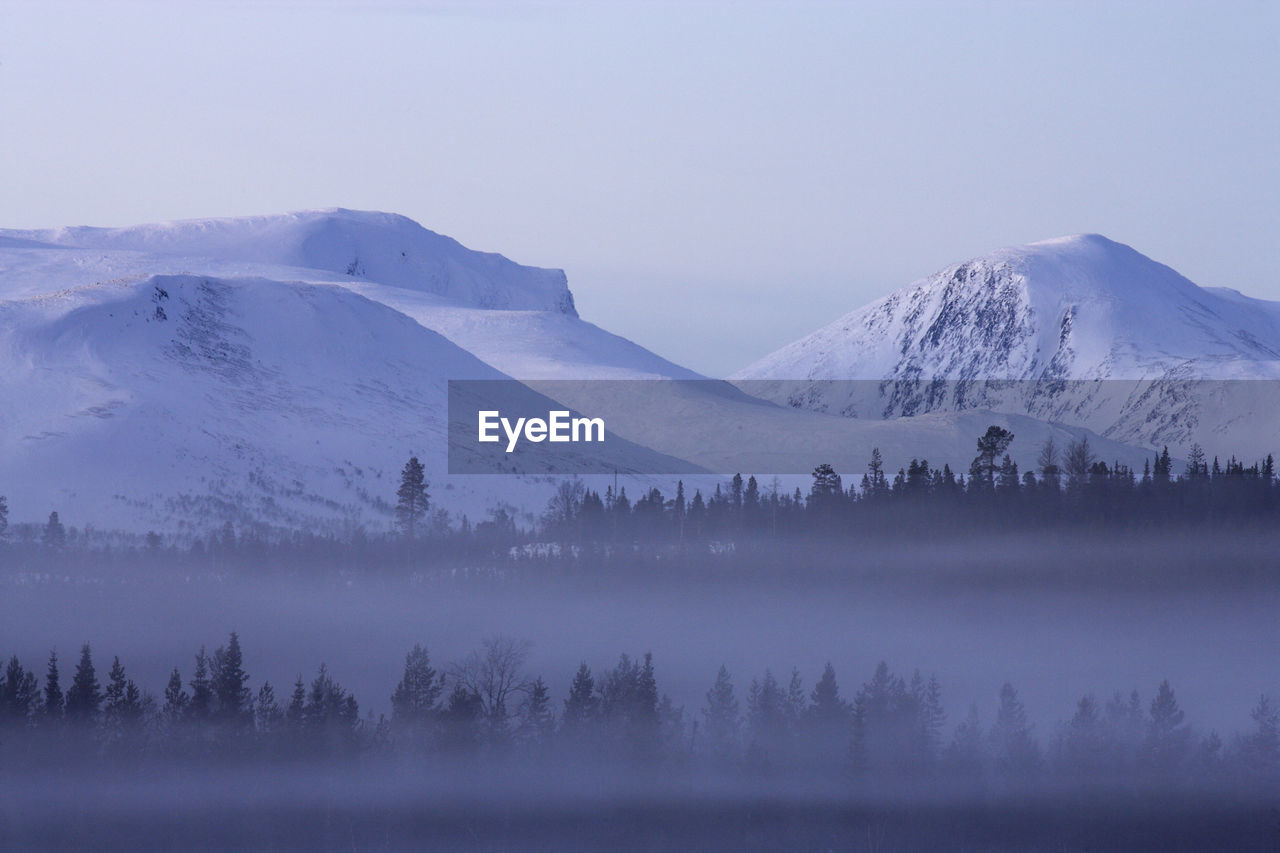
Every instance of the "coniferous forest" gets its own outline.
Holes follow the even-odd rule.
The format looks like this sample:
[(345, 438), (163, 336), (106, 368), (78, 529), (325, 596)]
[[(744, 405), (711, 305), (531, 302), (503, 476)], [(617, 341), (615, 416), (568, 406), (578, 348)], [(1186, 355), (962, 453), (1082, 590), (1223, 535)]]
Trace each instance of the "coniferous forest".
[[(1155, 454), (1141, 472), (1094, 458), (1086, 442), (1040, 448), (1037, 468), (1021, 472), (1007, 454), (1013, 435), (992, 426), (963, 474), (919, 459), (892, 473), (876, 450), (860, 473), (817, 466), (801, 488), (749, 475), (629, 496), (624, 488), (565, 479), (536, 518), (500, 504), (479, 521), (443, 509), (416, 458), (406, 463), (394, 495), (394, 532), (283, 533), (239, 516), (204, 531), (156, 531), (141, 537), (76, 527), (52, 510), (45, 524), (12, 525), (0, 500), (0, 591), (8, 600), (0, 700), (0, 848), (157, 847), (224, 849), (979, 849), (983, 850), (1274, 849), (1280, 837), (1280, 709), (1267, 627), (1279, 567), (1272, 555), (1280, 493), (1272, 458), (1248, 462)], [(1121, 659), (1151, 642), (1156, 663), (1098, 670), (1148, 673), (1127, 683), (1078, 677), (1091, 631), (1124, 641), (1105, 652)], [(1219, 665), (1196, 658), (1196, 609), (1229, 632), (1250, 624)], [(95, 637), (126, 619), (142, 619), (151, 641), (140, 664)], [(926, 650), (968, 643), (988, 629), (997, 640), (938, 664)], [(1038, 712), (1029, 710), (1021, 680), (997, 675), (1031, 661)], [(322, 626), (306, 643), (284, 639), (286, 624), (311, 618)], [(1209, 666), (1232, 688), (1230, 703), (1202, 688)], [(415, 640), (393, 648), (372, 627), (384, 620)], [(760, 618), (780, 596), (794, 598), (794, 615)], [(1045, 641), (1018, 646), (1039, 621), (1052, 623)], [(221, 639), (198, 632), (225, 609)], [(979, 622), (950, 624), (951, 614), (977, 608)], [(259, 666), (248, 632), (272, 649)]]
[[(40, 672), (10, 657), (0, 687), (0, 740), (7, 786), (80, 774), (105, 783), (136, 784), (177, 772), (199, 776), (255, 772), (324, 780), (336, 798), (359, 794), (371, 781), (415, 792), (474, 794), (478, 786), (547, 797), (559, 786), (568, 799), (600, 790), (624, 791), (643, 798), (690, 794), (755, 797), (813, 792), (853, 810), (826, 816), (829, 834), (892, 824), (895, 805), (919, 798), (955, 809), (1018, 810), (1054, 801), (1080, 818), (1112, 820), (1151, 808), (1185, 808), (1199, 824), (1182, 842), (1210, 843), (1209, 828), (1236, 827), (1242, 847), (1274, 840), (1274, 811), (1280, 792), (1280, 709), (1264, 694), (1250, 711), (1251, 726), (1227, 739), (1192, 725), (1168, 680), (1148, 691), (1082, 696), (1055, 730), (1037, 731), (1012, 684), (1005, 683), (987, 710), (948, 708), (939, 677), (895, 673), (884, 663), (844, 688), (830, 662), (808, 683), (799, 671), (750, 673), (738, 679), (721, 665), (698, 708), (678, 707), (663, 693), (654, 656), (621, 654), (614, 665), (596, 673), (582, 662), (564, 695), (553, 696), (544, 678), (527, 668), (528, 643), (497, 635), (460, 660), (438, 664), (424, 645), (414, 645), (404, 657), (402, 676), (389, 693), (390, 714), (362, 714), (359, 701), (324, 664), (282, 688), (251, 678), (238, 636), (233, 632), (222, 646), (195, 651), (188, 671), (173, 670), (166, 684), (139, 686), (118, 656), (97, 661), (89, 643), (65, 660), (53, 651)], [(1089, 819), (1042, 834), (1019, 826), (1010, 838), (1047, 844), (1090, 839)], [(69, 840), (87, 838), (100, 830), (96, 817), (81, 816), (55, 830)], [(975, 819), (973, 843), (997, 844), (1009, 826)], [(931, 829), (928, 816), (913, 838), (938, 841), (933, 832), (952, 831), (944, 818)], [(1232, 824), (1235, 811), (1261, 819)], [(6, 840), (19, 846), (32, 841), (18, 833)], [(1177, 834), (1190, 829), (1171, 818)]]

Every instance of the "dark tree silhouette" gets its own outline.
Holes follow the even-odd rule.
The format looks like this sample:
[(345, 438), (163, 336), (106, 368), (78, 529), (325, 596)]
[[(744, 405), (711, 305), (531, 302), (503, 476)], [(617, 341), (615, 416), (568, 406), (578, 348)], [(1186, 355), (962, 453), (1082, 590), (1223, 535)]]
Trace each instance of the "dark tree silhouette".
[(429, 495), (424, 473), (424, 468), (416, 456), (412, 456), (405, 465), (401, 473), (400, 483), (397, 490), (396, 523), (401, 533), (409, 539), (415, 538), (419, 524), (429, 510)]
[(72, 683), (66, 694), (65, 711), (68, 720), (81, 725), (86, 725), (95, 721), (101, 707), (102, 693), (96, 675), (89, 644), (82, 645), (81, 655), (74, 674)]
[(714, 684), (706, 695), (706, 705), (703, 710), (703, 730), (707, 752), (718, 759), (724, 760), (733, 756), (737, 753), (740, 728), (740, 714), (739, 705), (728, 670), (721, 664)]

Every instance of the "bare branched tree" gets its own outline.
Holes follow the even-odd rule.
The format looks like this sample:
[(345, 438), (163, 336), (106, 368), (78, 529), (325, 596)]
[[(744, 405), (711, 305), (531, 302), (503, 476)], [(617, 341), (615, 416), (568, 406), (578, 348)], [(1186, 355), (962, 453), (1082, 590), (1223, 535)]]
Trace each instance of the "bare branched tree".
[(449, 678), (457, 685), (479, 697), (485, 717), (493, 727), (505, 726), (516, 695), (527, 693), (533, 683), (524, 669), (531, 646), (531, 642), (502, 635), (497, 635), (484, 641), (481, 648), (472, 652), (463, 660), (449, 666)]
[(1070, 486), (1077, 487), (1083, 484), (1088, 478), (1090, 469), (1096, 459), (1089, 445), (1088, 436), (1083, 436), (1079, 439), (1073, 439), (1068, 442), (1065, 455), (1065, 466)]
[(1059, 476), (1061, 471), (1059, 461), (1059, 452), (1053, 437), (1049, 436), (1042, 445), (1037, 458), (1037, 465), (1044, 481), (1056, 487), (1059, 481)]

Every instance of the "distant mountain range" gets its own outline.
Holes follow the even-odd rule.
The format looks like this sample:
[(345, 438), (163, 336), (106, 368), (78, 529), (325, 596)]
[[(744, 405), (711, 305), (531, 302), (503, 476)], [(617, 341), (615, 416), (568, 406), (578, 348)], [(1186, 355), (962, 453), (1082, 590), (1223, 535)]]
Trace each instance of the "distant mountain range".
[(627, 386), (548, 382), (569, 379), (704, 379), (697, 374), (579, 318), (563, 271), (524, 267), (499, 255), (476, 252), (397, 215), (335, 209), (262, 217), (189, 221), (115, 229), (0, 230), (0, 485), (17, 521), (35, 521), (56, 508), (70, 524), (203, 533), (227, 520), (289, 528), (385, 528), (400, 467), (412, 452), (424, 459), (438, 505), (478, 515), (500, 502), (535, 512), (546, 501), (552, 478), (447, 476), (446, 386), (449, 379), (516, 379), (569, 407), (605, 416), (623, 441), (607, 463), (624, 471), (656, 470), (671, 456), (713, 471), (802, 475), (821, 461), (858, 474), (875, 445), (894, 469), (918, 454), (965, 471), (984, 426), (998, 422), (1015, 431), (1014, 457), (1026, 467), (1043, 439), (1089, 436), (1101, 458), (1140, 465), (1149, 448), (1178, 430), (1216, 429), (1225, 441), (1255, 431), (1258, 446), (1275, 434), (1259, 427), (1254, 409), (1208, 409), (1201, 392), (1160, 414), (1190, 412), (1196, 420), (1153, 428), (1136, 424), (1141, 407), (1075, 386), (1058, 397), (1003, 395), (911, 399), (881, 383), (828, 383), (829, 379), (1071, 379), (1174, 382), (1196, 377), (1273, 379), (1280, 349), (1280, 310), (1232, 292), (1203, 290), (1129, 249), (1097, 237), (1073, 238), (1005, 251), (947, 270), (851, 315), (742, 372), (740, 388), (712, 380), (683, 383), (668, 405), (672, 419), (630, 424)]

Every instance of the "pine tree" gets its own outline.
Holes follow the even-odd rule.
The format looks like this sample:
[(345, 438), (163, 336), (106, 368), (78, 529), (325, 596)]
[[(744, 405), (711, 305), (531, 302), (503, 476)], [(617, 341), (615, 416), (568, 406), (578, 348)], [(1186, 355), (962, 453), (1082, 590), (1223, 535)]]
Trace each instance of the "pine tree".
[(171, 725), (177, 724), (186, 717), (189, 708), (190, 698), (183, 686), (179, 670), (175, 667), (171, 673), (164, 694), (164, 703), (162, 707), (162, 712), (167, 722)]
[(443, 689), (443, 680), (431, 666), (427, 649), (420, 644), (415, 644), (406, 656), (403, 675), (392, 696), (392, 725), (396, 727), (420, 733), (428, 726), (437, 710), (437, 703)]
[(812, 474), (813, 481), (810, 493), (810, 501), (817, 505), (828, 505), (840, 496), (843, 490), (841, 477), (830, 464), (824, 463), (815, 468)]
[(942, 733), (946, 720), (946, 715), (942, 700), (941, 686), (936, 676), (932, 673), (925, 687), (921, 703), (920, 718), (923, 731), (923, 744), (927, 752), (927, 758), (931, 761), (936, 760), (942, 753)]
[(957, 726), (946, 752), (946, 764), (956, 772), (972, 777), (982, 776), (986, 762), (986, 740), (979, 719), (977, 705), (971, 705), (967, 717)]
[(249, 677), (243, 668), (243, 656), (237, 633), (233, 631), (230, 635), (228, 645), (217, 649), (214, 654), (210, 683), (215, 704), (214, 714), (221, 723), (232, 729), (243, 729), (249, 727), (253, 722), (252, 694), (247, 685)]
[(258, 693), (254, 709), (254, 717), (257, 732), (262, 736), (269, 737), (279, 731), (284, 721), (284, 714), (275, 697), (274, 690), (270, 682), (264, 682)]
[(793, 668), (788, 684), (785, 708), (789, 732), (793, 734), (798, 731), (801, 721), (807, 706), (807, 698), (803, 688), (801, 675), (798, 668)]
[(202, 645), (196, 656), (194, 674), (189, 683), (191, 689), (190, 714), (193, 719), (202, 720), (209, 718), (213, 712), (214, 694), (212, 684), (209, 677), (209, 659)]
[(595, 681), (587, 664), (582, 661), (573, 679), (568, 696), (565, 701), (562, 716), (562, 727), (567, 730), (579, 730), (596, 721), (599, 714), (599, 699), (595, 694)]
[(306, 689), (302, 676), (299, 674), (292, 690), (290, 701), (285, 712), (286, 722), (291, 730), (296, 733), (304, 728), (306, 721)]
[(485, 714), (481, 698), (459, 682), (455, 682), (441, 714), (442, 734), (442, 744), (446, 751), (457, 753), (467, 753), (478, 747)]
[(1190, 733), (1183, 724), (1184, 712), (1179, 708), (1174, 692), (1166, 679), (1160, 685), (1151, 703), (1147, 725), (1146, 739), (1143, 745), (1144, 764), (1152, 771), (1161, 775), (1173, 772), (1186, 756)]
[(1104, 763), (1108, 757), (1108, 745), (1104, 733), (1104, 728), (1095, 697), (1086, 694), (1079, 702), (1075, 713), (1066, 726), (1057, 749), (1059, 754), (1058, 761), (1066, 771), (1081, 777), (1090, 778), (1104, 771)]
[(740, 517), (743, 501), (744, 481), (740, 473), (735, 473), (731, 481), (730, 496), (730, 505), (736, 517)]
[(82, 646), (80, 659), (75, 671), (72, 683), (66, 695), (65, 711), (67, 719), (81, 725), (86, 725), (95, 721), (101, 707), (102, 695), (93, 664), (89, 643)]
[(1252, 710), (1251, 716), (1255, 724), (1255, 731), (1243, 739), (1242, 750), (1247, 768), (1256, 779), (1274, 781), (1280, 777), (1280, 712), (1265, 693)]
[(56, 651), (51, 651), (47, 667), (46, 680), (44, 691), (43, 715), (46, 720), (55, 722), (61, 720), (64, 712), (64, 697), (60, 685), (60, 679)]
[(539, 677), (533, 681), (529, 688), (527, 696), (519, 709), (516, 739), (527, 747), (541, 746), (549, 743), (555, 728), (555, 718), (550, 706), (550, 698), (548, 689), (543, 679)]
[(1153, 481), (1159, 485), (1166, 485), (1171, 481), (1172, 465), (1172, 461), (1167, 446), (1164, 446), (1163, 450), (1156, 458), (1153, 470)]
[(9, 509), (5, 496), (0, 495), (0, 541), (4, 540), (7, 534), (7, 530), (9, 522)]
[(821, 676), (810, 695), (809, 715), (816, 721), (823, 725), (843, 726), (849, 722), (850, 709), (848, 705), (840, 696), (834, 668), (828, 660)]
[(306, 704), (303, 711), (304, 730), (322, 738), (324, 746), (331, 748), (340, 748), (349, 745), (359, 723), (358, 706), (354, 698), (330, 674), (325, 663), (321, 663), (316, 676), (306, 693)]
[(411, 539), (415, 538), (418, 524), (426, 514), (429, 508), (429, 495), (423, 467), (416, 456), (412, 456), (402, 470), (400, 483), (397, 493), (396, 522), (398, 528), (405, 537)]
[(126, 677), (126, 673), (117, 656), (113, 660), (113, 664), (109, 672), (107, 685), (104, 695), (104, 726), (107, 743), (126, 742), (135, 736), (140, 725), (143, 711), (141, 701), (141, 692), (135, 683)]
[(753, 680), (748, 693), (746, 719), (751, 763), (759, 766), (768, 765), (780, 758), (788, 746), (789, 724), (789, 706), (787, 694), (783, 691), (770, 670), (766, 669), (761, 681)]
[(3, 682), (0, 682), (0, 725), (5, 723), (15, 726), (25, 725), (32, 720), (38, 708), (39, 694), (36, 676), (21, 665), (17, 657), (13, 655), (6, 668)]
[(883, 466), (883, 457), (879, 448), (874, 446), (867, 469), (866, 481), (867, 485), (864, 496), (869, 497), (882, 497), (888, 490), (888, 485)]
[(64, 527), (60, 521), (58, 513), (54, 510), (50, 515), (43, 532), (43, 544), (48, 548), (60, 548), (65, 545), (66, 537), (66, 532)]
[(1185, 471), (1185, 476), (1190, 479), (1200, 479), (1208, 477), (1208, 466), (1206, 462), (1206, 454), (1202, 447), (1197, 443), (1193, 443), (1188, 452), (1187, 463)]
[(1007, 683), (1002, 686), (996, 720), (989, 734), (992, 745), (992, 751), (997, 769), (1010, 776), (1023, 776), (1037, 770), (1041, 763), (1040, 751), (1031, 734), (1031, 727), (1027, 720), (1024, 706), (1018, 698), (1016, 690)]
[(720, 760), (727, 760), (737, 753), (740, 727), (739, 706), (728, 670), (721, 664), (714, 684), (706, 695), (706, 705), (702, 711), (704, 722), (703, 729), (708, 751), (712, 756)]
[(1020, 488), (1017, 465), (1007, 453), (1005, 454), (999, 470), (999, 478), (997, 484), (997, 491), (1009, 497), (1015, 497), (1018, 493)]
[(1005, 452), (1014, 439), (1014, 434), (998, 425), (991, 425), (977, 441), (978, 454), (972, 462), (970, 488), (980, 487), (990, 490), (994, 485), (994, 479), (998, 466), (997, 461)]
[(760, 497), (759, 486), (754, 475), (748, 478), (743, 497), (743, 509), (744, 517), (749, 524), (756, 518), (760, 505)]

